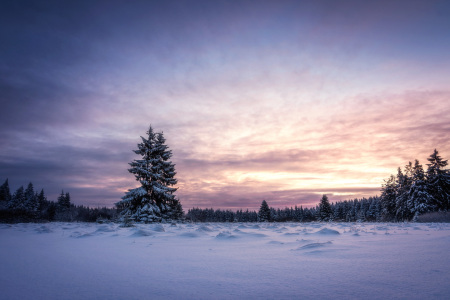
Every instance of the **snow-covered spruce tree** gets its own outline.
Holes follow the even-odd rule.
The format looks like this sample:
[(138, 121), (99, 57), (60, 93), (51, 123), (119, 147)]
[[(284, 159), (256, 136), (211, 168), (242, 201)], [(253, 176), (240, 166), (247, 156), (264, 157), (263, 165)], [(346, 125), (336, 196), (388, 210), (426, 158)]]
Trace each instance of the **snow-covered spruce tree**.
[(20, 186), (12, 196), (9, 202), (8, 203), (8, 209), (18, 211), (26, 211), (26, 205), (25, 207), (26, 200), (23, 186)]
[(446, 211), (450, 209), (450, 170), (444, 169), (448, 164), (447, 160), (443, 160), (438, 154), (438, 151), (435, 149), (433, 154), (428, 158), (429, 164), (427, 164), (428, 168), (427, 172), (427, 176), (428, 189), (429, 193), (433, 198), (433, 202), (434, 210), (442, 211)]
[(43, 189), (41, 189), (41, 192), (36, 196), (38, 200), (39, 204), (40, 209), (41, 208), (44, 207), (47, 203), (48, 202)]
[(382, 185), (380, 200), (381, 210), (381, 219), (384, 221), (393, 221), (395, 217), (396, 213), (396, 199), (398, 186), (397, 185), (396, 178), (392, 174), (389, 179)]
[(57, 200), (56, 206), (56, 210), (55, 219), (59, 221), (72, 221), (74, 216), (72, 211), (71, 210), (71, 205), (69, 192), (64, 194), (64, 191), (62, 190), (60, 195)]
[(37, 215), (39, 208), (39, 204), (38, 199), (35, 194), (33, 185), (30, 181), (27, 188), (25, 191), (25, 207), (26, 211), (35, 216)]
[(421, 214), (425, 213), (432, 210), (433, 200), (431, 196), (428, 192), (427, 184), (426, 182), (425, 173), (422, 166), (416, 158), (413, 171), (412, 178), (412, 185), (409, 191), (407, 203), (407, 207), (413, 215), (415, 219)]
[(116, 206), (122, 210), (121, 215), (122, 220), (129, 220), (146, 223), (159, 222), (168, 219), (172, 220), (181, 218), (182, 214), (182, 208), (180, 202), (175, 197), (174, 192), (178, 189), (172, 187), (178, 182), (175, 178), (176, 174), (174, 164), (169, 160), (172, 156), (172, 152), (165, 143), (166, 141), (162, 133), (155, 133), (151, 126), (147, 132), (147, 138), (141, 137), (142, 141), (138, 146), (138, 150), (133, 151), (142, 157), (130, 163), (131, 168), (127, 170), (135, 176), (136, 180), (140, 182), (141, 186), (134, 189), (130, 189), (122, 199), (122, 201), (117, 202)]
[(366, 221), (376, 221), (377, 217), (377, 208), (378, 200), (375, 196), (375, 198), (370, 197), (372, 198), (369, 198), (369, 204), (366, 215)]
[(258, 221), (261, 222), (267, 222), (271, 220), (271, 214), (270, 209), (266, 201), (264, 200), (263, 200), (260, 207), (258, 214)]
[(412, 215), (410, 211), (407, 206), (408, 196), (412, 183), (412, 165), (410, 161), (409, 164), (405, 168), (404, 174), (399, 167), (398, 169), (397, 180), (397, 187), (396, 191), (397, 191), (395, 202), (395, 206), (396, 208), (395, 212), (396, 216), (395, 217), (397, 221), (405, 221), (411, 219)]
[(327, 196), (324, 194), (321, 199), (319, 206), (318, 217), (319, 221), (323, 221), (327, 222), (332, 220), (333, 214), (333, 212)]
[(70, 197), (69, 193), (64, 194), (64, 193), (63, 189), (57, 201), (58, 211), (61, 212), (67, 212), (70, 208), (71, 204), (70, 201)]

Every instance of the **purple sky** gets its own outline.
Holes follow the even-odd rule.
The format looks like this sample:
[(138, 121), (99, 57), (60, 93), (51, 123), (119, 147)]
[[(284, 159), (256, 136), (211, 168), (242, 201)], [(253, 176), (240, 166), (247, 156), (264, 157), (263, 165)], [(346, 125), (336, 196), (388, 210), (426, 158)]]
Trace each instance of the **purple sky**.
[(316, 205), (324, 192), (334, 201), (379, 194), (381, 183), (397, 168), (416, 158), (423, 164), (436, 147), (445, 160), (450, 158), (450, 4), (445, 1), (27, 1), (0, 1), (0, 181), (8, 178), (12, 190), (33, 181), (36, 188), (44, 188), (50, 200), (55, 200), (61, 189), (71, 194), (74, 203), (92, 206), (111, 206), (121, 198), (127, 189), (136, 187), (137, 182), (127, 171), (129, 161), (139, 158), (132, 152), (151, 123), (156, 131), (163, 131), (173, 155), (179, 181), (177, 194), (185, 210), (192, 207), (237, 208), (257, 209), (264, 198), (271, 206)]

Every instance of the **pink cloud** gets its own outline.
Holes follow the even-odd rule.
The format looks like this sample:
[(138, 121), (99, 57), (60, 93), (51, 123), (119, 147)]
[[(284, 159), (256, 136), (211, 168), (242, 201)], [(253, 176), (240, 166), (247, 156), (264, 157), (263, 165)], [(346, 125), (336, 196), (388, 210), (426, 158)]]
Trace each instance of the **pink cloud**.
[[(407, 92), (399, 95), (386, 94), (375, 97), (358, 97), (342, 102), (336, 102), (332, 113), (317, 117), (291, 130), (292, 135), (280, 136), (278, 141), (276, 134), (270, 133), (266, 136), (260, 133), (253, 135), (248, 144), (245, 137), (226, 144), (216, 144), (213, 151), (200, 155), (194, 149), (179, 156), (191, 157), (186, 159), (175, 157), (182, 186), (179, 191), (180, 197), (184, 198), (185, 205), (206, 207), (215, 205), (246, 208), (263, 199), (270, 199), (276, 206), (286, 206), (300, 204), (309, 205), (317, 200), (317, 193), (330, 193), (332, 201), (374, 195), (378, 194), (383, 180), (399, 166), (406, 165), (408, 161), (418, 158), (424, 163), (426, 158), (434, 148), (438, 148), (443, 154), (450, 153), (450, 149), (446, 142), (447, 134), (450, 123), (450, 108), (447, 104), (450, 98), (450, 92)], [(303, 188), (293, 189), (289, 181), (314, 185), (314, 189)], [(286, 126), (296, 121), (285, 118)], [(220, 134), (224, 135), (227, 131), (226, 126)], [(241, 198), (246, 200), (234, 202)], [(231, 148), (238, 151), (230, 152)], [(304, 130), (307, 134), (301, 135)]]

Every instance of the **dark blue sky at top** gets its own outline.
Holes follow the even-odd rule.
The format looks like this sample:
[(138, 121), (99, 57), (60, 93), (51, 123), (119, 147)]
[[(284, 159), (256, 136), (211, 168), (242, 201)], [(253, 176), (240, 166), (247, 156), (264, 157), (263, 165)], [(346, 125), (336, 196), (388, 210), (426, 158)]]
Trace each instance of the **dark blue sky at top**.
[[(263, 197), (278, 206), (315, 202), (316, 191), (344, 197), (377, 194), (376, 183), (352, 183), (350, 167), (344, 170), (353, 186), (333, 185), (323, 169), (310, 165), (305, 157), (321, 158), (325, 150), (333, 153), (334, 161), (348, 161), (338, 155), (341, 143), (368, 138), (349, 131), (345, 140), (337, 142), (332, 126), (317, 130), (323, 133), (329, 129), (330, 135), (311, 134), (304, 143), (297, 138), (323, 122), (320, 115), (329, 114), (333, 122), (346, 113), (352, 113), (351, 117), (365, 113), (383, 114), (376, 99), (392, 95), (416, 107), (439, 102), (438, 112), (447, 111), (450, 50), (450, 5), (448, 1), (74, 1), (2, 1), (0, 5), (0, 181), (8, 178), (13, 189), (31, 182), (47, 191), (52, 201), (62, 189), (71, 193), (74, 203), (110, 206), (120, 198), (126, 189), (134, 187), (133, 176), (127, 173), (127, 163), (135, 158), (131, 151), (150, 124), (165, 134), (174, 156), (180, 182), (179, 196), (186, 206), (257, 207)], [(420, 143), (426, 149), (402, 146), (397, 147), (407, 154), (421, 156), (439, 146), (445, 150), (447, 119), (437, 125), (434, 121), (437, 111), (423, 117), (419, 107), (408, 115), (421, 115), (420, 128), (435, 128), (436, 136)], [(298, 169), (304, 180), (322, 178), (330, 187), (297, 188), (292, 169)], [(292, 153), (295, 149), (310, 153), (294, 156), (299, 165), (273, 157), (273, 147), (283, 145)], [(373, 176), (384, 176), (384, 170), (406, 163), (401, 159), (387, 162)], [(394, 123), (389, 129), (407, 130), (407, 125)], [(317, 145), (329, 142), (334, 144), (332, 149), (322, 149)], [(292, 181), (288, 186), (275, 184), (287, 178)], [(432, 100), (417, 100), (417, 94), (430, 96)], [(371, 148), (384, 147), (381, 140)], [(273, 143), (266, 145), (266, 133)], [(272, 179), (268, 173), (276, 173), (278, 177)]]

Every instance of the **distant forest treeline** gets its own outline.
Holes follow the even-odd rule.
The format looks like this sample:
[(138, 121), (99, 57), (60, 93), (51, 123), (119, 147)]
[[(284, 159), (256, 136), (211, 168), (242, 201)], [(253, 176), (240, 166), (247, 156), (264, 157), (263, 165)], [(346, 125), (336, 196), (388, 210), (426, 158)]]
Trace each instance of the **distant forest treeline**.
[(104, 220), (114, 220), (116, 217), (116, 209), (102, 208), (91, 208), (83, 206), (77, 206), (71, 203), (70, 194), (62, 191), (56, 202), (47, 200), (43, 188), (39, 193), (35, 192), (33, 184), (30, 182), (25, 190), (23, 186), (19, 187), (12, 195), (10, 192), (8, 179), (0, 186), (0, 222), (33, 222), (56, 221), (65, 221), (94, 222)]
[(331, 209), (331, 217), (326, 218), (322, 218), (320, 214), (321, 210), (319, 206), (311, 208), (306, 208), (296, 206), (284, 209), (269, 207), (268, 212), (264, 212), (263, 203), (259, 211), (239, 210), (235, 212), (230, 210), (212, 209), (205, 209), (195, 208), (189, 209), (186, 215), (186, 219), (195, 222), (262, 222), (266, 221), (275, 222), (294, 222), (333, 221), (355, 222), (356, 221), (381, 221), (380, 197), (372, 197), (368, 198), (358, 199), (329, 204)]
[[(448, 212), (450, 208), (450, 170), (446, 169), (448, 162), (440, 157), (436, 149), (428, 158), (427, 171), (416, 159), (414, 164), (410, 162), (403, 169), (399, 168), (396, 175), (391, 175), (382, 186), (380, 196), (329, 203), (328, 197), (324, 195), (316, 207), (306, 208), (296, 206), (291, 208), (277, 209), (269, 207), (266, 201), (262, 201), (260, 211), (239, 210), (235, 212), (230, 210), (190, 208), (183, 219), (195, 222), (259, 222), (263, 221), (282, 222), (338, 221), (343, 222), (367, 221), (372, 222), (395, 222), (416, 220), (421, 215), (431, 212)], [(43, 190), (36, 192), (31, 182), (26, 189), (20, 187), (11, 196), (8, 179), (0, 187), (0, 221), (4, 222), (57, 221), (75, 221), (92, 222), (106, 220), (116, 221), (118, 217), (118, 210), (109, 208), (91, 208), (83, 206), (76, 206), (70, 202), (70, 194), (62, 192), (56, 202), (48, 201)]]
[(404, 170), (398, 168), (397, 176), (391, 175), (382, 186), (380, 196), (329, 203), (327, 196), (323, 196), (318, 206), (312, 208), (294, 207), (282, 209), (270, 208), (264, 200), (259, 211), (245, 211), (239, 210), (235, 212), (228, 210), (201, 209), (197, 208), (189, 209), (185, 219), (201, 222), (223, 222), (232, 221), (245, 222), (268, 221), (280, 222), (291, 221), (298, 222), (321, 221), (343, 221), (347, 222), (362, 221), (386, 221), (391, 222), (408, 221), (416, 219), (421, 215), (431, 212), (446, 212), (450, 210), (450, 171), (444, 168), (448, 165), (447, 160), (443, 160), (439, 155), (437, 149), (428, 157), (427, 172), (418, 160), (405, 166)]

